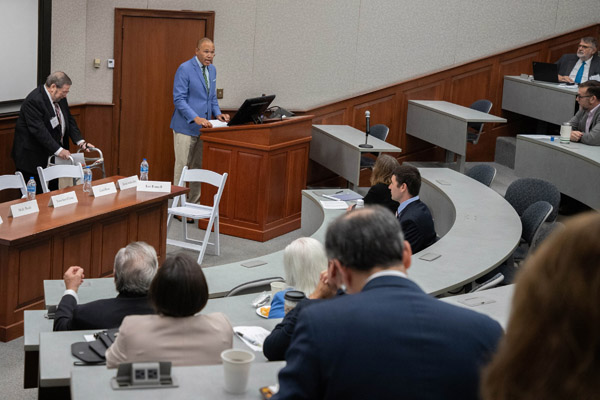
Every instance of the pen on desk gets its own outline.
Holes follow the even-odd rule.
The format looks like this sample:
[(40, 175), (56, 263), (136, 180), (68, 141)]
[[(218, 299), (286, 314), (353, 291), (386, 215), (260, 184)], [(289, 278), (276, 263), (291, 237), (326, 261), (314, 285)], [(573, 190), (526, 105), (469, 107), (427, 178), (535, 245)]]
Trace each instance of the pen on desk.
[(261, 347), (261, 344), (255, 340), (245, 336), (240, 332), (239, 331), (235, 331), (233, 332), (239, 336), (239, 337), (244, 339), (250, 343), (256, 346)]
[(343, 190), (341, 190), (337, 192), (334, 194), (339, 194), (343, 193)]
[(327, 195), (323, 194), (321, 196), (328, 199), (336, 201), (341, 201), (341, 200), (332, 196)]

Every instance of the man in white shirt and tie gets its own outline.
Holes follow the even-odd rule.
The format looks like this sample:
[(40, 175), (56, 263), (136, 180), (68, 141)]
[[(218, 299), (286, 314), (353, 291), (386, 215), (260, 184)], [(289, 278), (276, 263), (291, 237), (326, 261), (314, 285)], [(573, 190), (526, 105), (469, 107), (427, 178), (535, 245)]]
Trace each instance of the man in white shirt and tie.
[(588, 81), (579, 85), (577, 99), (580, 109), (569, 122), (572, 126), (571, 141), (584, 143), (590, 145), (600, 146), (600, 82), (596, 81)]
[(598, 48), (597, 40), (593, 37), (583, 37), (578, 46), (578, 50), (576, 54), (564, 54), (556, 63), (558, 66), (558, 78), (560, 82), (575, 83), (579, 84), (586, 81), (593, 77), (600, 74), (600, 59), (597, 54)]

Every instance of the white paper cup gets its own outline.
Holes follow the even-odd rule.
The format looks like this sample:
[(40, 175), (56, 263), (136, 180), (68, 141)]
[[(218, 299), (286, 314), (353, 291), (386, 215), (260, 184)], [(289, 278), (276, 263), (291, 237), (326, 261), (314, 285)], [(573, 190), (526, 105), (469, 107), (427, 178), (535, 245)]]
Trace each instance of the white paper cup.
[(569, 143), (570, 141), (571, 134), (572, 130), (572, 126), (566, 125), (562, 125), (560, 131), (560, 143)]
[(220, 353), (224, 368), (224, 387), (227, 392), (235, 394), (240, 394), (245, 393), (247, 389), (250, 367), (251, 364), (255, 358), (254, 353), (243, 349), (229, 349)]
[(273, 296), (278, 292), (284, 290), (286, 287), (286, 283), (284, 282), (271, 282), (270, 284), (272, 297)]

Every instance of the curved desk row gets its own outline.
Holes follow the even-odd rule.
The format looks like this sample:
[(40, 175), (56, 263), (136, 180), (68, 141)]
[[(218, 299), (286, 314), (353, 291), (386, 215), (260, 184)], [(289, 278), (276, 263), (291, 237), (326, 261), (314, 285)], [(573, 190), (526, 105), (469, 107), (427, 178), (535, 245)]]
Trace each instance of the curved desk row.
[[(420, 197), (430, 208), (434, 217), (437, 232), (441, 239), (435, 244), (413, 256), (413, 263), (408, 275), (428, 293), (437, 295), (464, 285), (494, 269), (509, 257), (518, 245), (521, 235), (521, 222), (513, 208), (495, 191), (464, 175), (449, 169), (421, 168), (423, 182)], [(240, 262), (204, 269), (211, 297), (223, 296), (232, 289), (246, 283), (271, 278), (284, 278), (283, 250), (249, 261), (259, 260), (267, 264), (250, 268), (244, 267)], [(320, 200), (327, 200), (319, 196), (327, 190), (314, 191), (303, 191), (302, 204), (302, 233), (324, 242), (326, 229), (332, 220), (346, 211), (322, 209)], [(441, 256), (432, 261), (426, 261), (420, 258), (430, 252)]]
[(549, 136), (541, 135), (518, 135), (516, 145), (515, 172), (518, 176), (544, 179), (554, 184), (560, 192), (578, 200), (592, 208), (600, 211), (600, 151), (600, 147), (587, 145), (580, 143), (559, 144), (559, 136), (551, 140)]

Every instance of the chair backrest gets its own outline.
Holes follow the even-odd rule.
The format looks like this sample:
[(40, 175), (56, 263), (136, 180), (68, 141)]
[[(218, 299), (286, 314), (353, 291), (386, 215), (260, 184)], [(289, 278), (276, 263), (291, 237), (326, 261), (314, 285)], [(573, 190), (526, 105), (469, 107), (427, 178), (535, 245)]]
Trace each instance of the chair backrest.
[(506, 191), (505, 198), (515, 209), (519, 216), (522, 216), (525, 211), (529, 206), (538, 201), (545, 201), (549, 203), (553, 209), (548, 219), (549, 222), (553, 222), (556, 218), (560, 201), (560, 192), (552, 183), (538, 178), (520, 178), (510, 184)]
[(46, 168), (37, 167), (38, 172), (43, 191), (44, 193), (49, 192), (48, 185), (48, 181), (59, 178), (74, 178), (83, 180), (84, 176), (82, 167), (80, 163), (75, 164), (77, 165), (58, 165), (50, 166)]
[(267, 286), (268, 286), (273, 282), (286, 282), (282, 277), (271, 277), (269, 278), (265, 278), (241, 284), (230, 290), (224, 297), (229, 297), (242, 294), (253, 293), (257, 291), (257, 288), (263, 288), (268, 290)]
[(386, 140), (389, 133), (389, 129), (386, 125), (382, 124), (375, 124), (377, 125), (373, 125), (370, 129), (370, 135), (371, 135), (383, 141), (385, 141)]
[(14, 175), (4, 175), (0, 176), (0, 190), (11, 189), (20, 189), (23, 197), (27, 197), (27, 189), (25, 181), (23, 176), (21, 172), (17, 171)]
[(524, 212), (521, 217), (522, 227), (522, 237), (528, 244), (530, 248), (532, 248), (541, 226), (547, 220), (553, 209), (552, 205), (545, 201), (537, 201), (529, 206)]
[[(188, 169), (186, 165), (182, 171), (181, 180), (180, 178), (179, 186), (186, 186), (186, 183), (190, 182), (205, 183), (209, 184), (218, 188), (214, 198), (213, 207), (218, 207), (219, 202), (223, 192), (228, 175), (227, 173), (219, 174), (210, 170), (198, 169)], [(173, 205), (174, 207), (178, 204), (174, 202)]]
[[(490, 113), (493, 103), (486, 99), (480, 99), (471, 104), (469, 108), (478, 111), (486, 113)], [(468, 123), (468, 127), (475, 130), (480, 134), (484, 124), (480, 122), (478, 123)]]
[(485, 185), (489, 187), (491, 184), (496, 174), (496, 169), (489, 165), (485, 164), (481, 164), (473, 167), (468, 170), (465, 174), (471, 178), (476, 180)]

